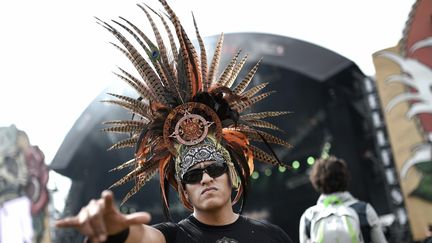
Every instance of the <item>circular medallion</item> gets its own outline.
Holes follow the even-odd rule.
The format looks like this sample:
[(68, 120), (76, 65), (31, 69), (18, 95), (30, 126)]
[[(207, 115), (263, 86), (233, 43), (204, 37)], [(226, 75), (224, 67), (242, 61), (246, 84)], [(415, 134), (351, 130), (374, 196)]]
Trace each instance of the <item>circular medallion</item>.
[[(218, 116), (211, 108), (202, 103), (191, 102), (178, 106), (169, 113), (164, 123), (163, 136), (164, 140), (171, 152), (176, 153), (171, 140), (174, 138), (180, 143), (186, 145), (194, 145), (203, 141), (207, 136), (210, 126), (215, 125), (216, 137), (219, 141), (222, 135), (222, 126)], [(204, 114), (212, 120), (209, 121), (204, 118)], [(174, 121), (175, 125), (173, 126)]]

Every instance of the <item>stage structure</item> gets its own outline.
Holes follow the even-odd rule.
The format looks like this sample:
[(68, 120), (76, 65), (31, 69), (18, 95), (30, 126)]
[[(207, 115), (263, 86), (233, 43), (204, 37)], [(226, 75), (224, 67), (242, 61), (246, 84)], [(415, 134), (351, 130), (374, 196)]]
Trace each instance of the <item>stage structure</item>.
[[(284, 162), (291, 165), (293, 169), (273, 168), (259, 165), (252, 177), (252, 189), (244, 212), (252, 217), (263, 218), (281, 226), (294, 240), (298, 239), (298, 225), (300, 217), (304, 210), (315, 203), (319, 195), (314, 191), (308, 180), (309, 169), (316, 159), (323, 154), (333, 154), (345, 159), (352, 173), (352, 182), (349, 188), (355, 196), (371, 203), (376, 209), (379, 215), (394, 215), (394, 209), (386, 176), (385, 168), (377, 149), (376, 131), (372, 122), (365, 84), (365, 80), (369, 80), (352, 61), (327, 49), (294, 38), (260, 33), (233, 33), (225, 35), (222, 63), (227, 63), (238, 50), (242, 49), (241, 55), (249, 54), (248, 61), (244, 70), (248, 70), (262, 57), (262, 61), (253, 82), (269, 82), (265, 90), (279, 91), (260, 103), (254, 110), (292, 111), (290, 115), (272, 122), (287, 132), (286, 137), (293, 146), (291, 150), (275, 147), (275, 151)], [(78, 119), (64, 140), (51, 165), (53, 170), (72, 179), (72, 183), (64, 214), (68, 215), (75, 214), (92, 198), (99, 196), (101, 191), (110, 186), (121, 175), (107, 172), (120, 163), (129, 159), (133, 151), (122, 150), (106, 151), (117, 139), (114, 135), (100, 132), (103, 121), (115, 119), (128, 118), (129, 114), (117, 107), (98, 102), (108, 98), (106, 92), (120, 93), (123, 88), (125, 94), (131, 95), (129, 87), (118, 79), (119, 87), (107, 87), (87, 108)], [(155, 178), (121, 208), (125, 213), (140, 210), (149, 211), (153, 216), (153, 224), (163, 220), (158, 183), (158, 178)], [(171, 198), (173, 218), (176, 220), (188, 214), (173, 194)], [(387, 233), (391, 243), (404, 236), (393, 231), (400, 228), (389, 225)], [(132, 185), (126, 185), (113, 190), (118, 200), (125, 195)], [(212, 36), (205, 39), (207, 50), (211, 53), (219, 36)], [(73, 242), (74, 232), (62, 232), (55, 234), (61, 240)]]

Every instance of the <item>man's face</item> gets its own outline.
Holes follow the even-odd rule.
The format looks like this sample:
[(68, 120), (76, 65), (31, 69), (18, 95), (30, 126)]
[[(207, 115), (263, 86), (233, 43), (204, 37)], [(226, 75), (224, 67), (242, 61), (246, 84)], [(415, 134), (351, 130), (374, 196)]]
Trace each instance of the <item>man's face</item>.
[[(196, 183), (185, 183), (185, 189), (188, 199), (193, 207), (195, 211), (211, 211), (219, 209), (225, 206), (231, 207), (231, 184), (229, 180), (228, 174), (226, 172), (219, 176), (214, 178), (210, 176), (207, 172), (203, 172), (201, 180)], [(195, 165), (188, 170), (188, 172), (193, 170), (202, 169), (209, 169), (213, 164), (217, 163), (213, 161), (205, 161), (207, 162), (202, 162)]]

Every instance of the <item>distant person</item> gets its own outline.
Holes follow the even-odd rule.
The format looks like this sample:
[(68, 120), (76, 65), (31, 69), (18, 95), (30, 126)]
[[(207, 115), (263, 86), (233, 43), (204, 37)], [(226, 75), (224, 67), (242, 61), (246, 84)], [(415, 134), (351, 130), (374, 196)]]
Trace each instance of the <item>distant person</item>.
[(321, 194), (316, 205), (309, 208), (303, 213), (300, 220), (299, 233), (300, 243), (319, 242), (344, 242), (386, 243), (387, 241), (380, 226), (377, 214), (372, 206), (368, 203), (360, 201), (352, 196), (347, 190), (350, 175), (345, 161), (334, 156), (329, 156), (331, 157), (318, 159), (315, 163), (310, 174), (310, 180), (314, 188)]

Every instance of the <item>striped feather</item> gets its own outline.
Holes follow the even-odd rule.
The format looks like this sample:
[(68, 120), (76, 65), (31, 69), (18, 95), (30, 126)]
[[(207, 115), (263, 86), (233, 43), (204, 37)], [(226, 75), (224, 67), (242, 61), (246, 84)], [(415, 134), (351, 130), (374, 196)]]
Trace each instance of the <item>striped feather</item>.
[(267, 86), (270, 83), (266, 82), (253, 87), (245, 92), (241, 94), (241, 95), (245, 97), (250, 98)]
[[(286, 141), (272, 135), (263, 131), (259, 131), (260, 134), (270, 143), (281, 145), (287, 148), (292, 148), (292, 145), (290, 144)], [(256, 141), (263, 142), (262, 138), (255, 129), (243, 127), (239, 127), (238, 130), (245, 133), (249, 138), (251, 140)]]
[(113, 188), (124, 184), (128, 182), (137, 177), (137, 175), (141, 174), (142, 173), (146, 170), (148, 166), (137, 166), (137, 167), (117, 181), (108, 188), (108, 189), (112, 189)]
[(118, 67), (119, 69), (126, 77), (122, 75), (115, 73), (113, 73), (126, 82), (134, 88), (142, 98), (149, 99), (147, 100), (152, 101), (157, 100), (156, 95), (150, 90), (146, 84), (136, 78), (135, 77), (124, 70), (122, 68)]
[(248, 123), (256, 127), (265, 128), (279, 131), (284, 133), (286, 132), (275, 125), (269, 122), (260, 120), (250, 120), (252, 121), (248, 121)]
[(119, 106), (125, 109), (130, 111), (135, 114), (137, 114), (146, 119), (149, 119), (149, 117), (147, 117), (148, 110), (143, 110), (136, 106), (132, 104), (125, 101), (117, 100), (102, 100), (101, 102), (118, 105)]
[(225, 86), (229, 79), (237, 62), (237, 60), (241, 51), (240, 49), (236, 54), (231, 60), (230, 63), (226, 66), (217, 83), (217, 85), (221, 86)]
[(247, 87), (251, 81), (255, 74), (258, 69), (260, 63), (262, 59), (262, 57), (249, 72), (243, 80), (234, 88), (233, 92), (237, 94), (239, 94), (243, 92)]
[(264, 93), (246, 100), (243, 100), (241, 101), (232, 108), (238, 111), (238, 112), (242, 112), (243, 110), (260, 101), (274, 93), (276, 91), (271, 91)]
[(122, 140), (118, 142), (111, 146), (108, 150), (123, 148), (130, 147), (134, 147), (137, 142), (138, 142), (138, 138), (136, 137), (132, 137), (134, 138), (130, 138)]
[(247, 60), (248, 56), (249, 55), (245, 55), (240, 62), (236, 64), (230, 78), (228, 80), (225, 85), (226, 87), (231, 88), (231, 87), (236, 79), (239, 73), (243, 67)]
[(275, 157), (268, 153), (255, 146), (251, 145), (250, 146), (251, 150), (252, 148), (254, 159), (274, 166), (276, 165), (280, 165), (279, 164)]
[(224, 37), (223, 33), (222, 33), (219, 38), (215, 49), (209, 69), (208, 77), (207, 79), (208, 85), (207, 83), (206, 87), (211, 87), (212, 84), (216, 81), (215, 78), (217, 74), (217, 70), (219, 66), (221, 55), (222, 48)]
[(254, 120), (263, 119), (263, 118), (279, 116), (288, 114), (291, 112), (283, 111), (268, 111), (270, 112), (265, 112), (253, 113), (245, 114), (240, 116), (240, 119), (245, 120)]
[[(161, 56), (163, 56), (162, 52), (158, 48), (141, 30), (125, 18), (121, 17), (119, 18), (127, 23), (141, 36), (148, 46), (148, 47), (142, 42), (138, 36), (125, 26), (115, 21), (112, 21), (119, 25), (131, 34), (137, 41), (146, 53), (153, 66), (156, 70), (160, 78), (161, 82), (165, 85), (167, 84), (169, 78), (173, 79), (172, 75), (172, 71), (168, 68), (165, 69), (166, 65), (161, 65), (159, 61)], [(166, 61), (167, 60), (166, 56), (166, 52), (163, 46), (162, 48), (164, 51)]]
[(154, 71), (144, 58), (143, 58), (132, 44), (118, 31), (113, 27), (107, 23), (103, 21), (104, 25), (103, 26), (115, 36), (126, 49), (129, 54), (125, 56), (127, 56), (143, 79), (146, 81), (150, 89), (155, 93), (158, 100), (164, 104), (168, 103), (167, 102), (164, 97), (165, 91), (164, 87), (162, 85), (161, 80), (157, 76)]
[(122, 126), (117, 126), (109, 127), (101, 129), (101, 131), (106, 132), (124, 133), (136, 133), (136, 132), (141, 130), (142, 129), (141, 127), (126, 125)]
[(102, 123), (105, 125), (123, 125), (138, 126), (142, 126), (140, 127), (147, 125), (148, 121), (136, 120), (109, 120), (111, 121), (106, 121)]
[(203, 87), (203, 91), (207, 91), (208, 90), (207, 73), (208, 69), (207, 62), (207, 56), (205, 47), (204, 42), (199, 32), (198, 28), (194, 15), (192, 14), (194, 26), (195, 26), (196, 35), (197, 37), (200, 49), (201, 57), (201, 72)]
[(136, 165), (137, 161), (136, 158), (134, 158), (130, 160), (125, 162), (118, 166), (108, 171), (110, 172), (125, 169), (123, 168), (130, 167)]
[(168, 24), (162, 14), (157, 14), (160, 18), (163, 24), (169, 39), (170, 45), (171, 47), (172, 57), (175, 58), (178, 56), (177, 47), (174, 37), (170, 28)]
[(174, 26), (178, 39), (180, 46), (180, 52), (184, 67), (187, 79), (186, 80), (189, 93), (187, 93), (185, 99), (188, 100), (189, 98), (194, 96), (199, 89), (200, 83), (201, 82), (200, 75), (199, 64), (197, 61), (197, 55), (194, 47), (187, 36), (177, 16), (165, 0), (160, 0), (164, 8), (167, 12)]
[(143, 115), (144, 113), (146, 117), (148, 117), (152, 115), (148, 112), (149, 110), (149, 106), (141, 101), (137, 99), (132, 98), (127, 96), (115, 94), (109, 93), (107, 93), (107, 94), (117, 98), (120, 100), (122, 100), (138, 108), (139, 108), (139, 110), (143, 111)]
[(140, 175), (139, 175), (137, 183), (133, 186), (133, 187), (122, 200), (120, 204), (121, 205), (122, 205), (130, 198), (138, 192), (153, 176), (157, 173), (158, 169), (157, 167), (146, 171), (146, 172)]

